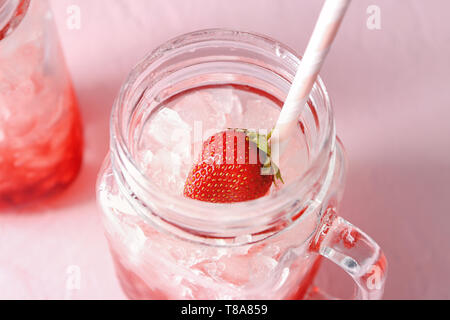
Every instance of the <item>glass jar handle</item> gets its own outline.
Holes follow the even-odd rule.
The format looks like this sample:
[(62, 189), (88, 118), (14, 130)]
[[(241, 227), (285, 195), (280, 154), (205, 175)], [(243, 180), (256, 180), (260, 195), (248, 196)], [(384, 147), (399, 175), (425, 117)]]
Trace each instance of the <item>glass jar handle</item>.
[[(344, 219), (336, 215), (334, 209), (329, 208), (322, 219), (321, 224), (317, 233), (311, 244), (310, 249), (314, 252), (330, 260), (339, 266), (351, 276), (356, 284), (356, 292), (355, 299), (368, 300), (374, 300), (381, 299), (384, 288), (387, 270), (387, 262), (385, 257), (378, 244), (362, 231)], [(326, 295), (320, 294), (323, 296), (330, 297)]]

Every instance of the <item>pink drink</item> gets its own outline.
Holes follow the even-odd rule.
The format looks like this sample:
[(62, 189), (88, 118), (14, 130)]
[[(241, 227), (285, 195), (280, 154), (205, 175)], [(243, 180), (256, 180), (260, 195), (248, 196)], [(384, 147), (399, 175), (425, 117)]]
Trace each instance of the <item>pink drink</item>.
[[(246, 245), (235, 249), (209, 248), (181, 242), (140, 221), (133, 209), (128, 208), (118, 193), (106, 191), (111, 185), (108, 179), (110, 168), (107, 167), (100, 184), (100, 202), (105, 212), (105, 225), (120, 279), (128, 295), (136, 299), (266, 299), (286, 299), (304, 293), (311, 282), (298, 280), (307, 278), (313, 259), (289, 259), (285, 262), (287, 248), (297, 237), (306, 238), (314, 231), (315, 223), (294, 232), (286, 233), (270, 242)], [(194, 136), (200, 133), (205, 140), (210, 134), (229, 128), (269, 129), (273, 127), (280, 111), (281, 101), (266, 93), (250, 87), (225, 85), (202, 87), (179, 94), (170, 99), (145, 121), (137, 149), (139, 165), (149, 178), (156, 183), (161, 192), (177, 194), (181, 199), (186, 178), (196, 158)], [(299, 127), (298, 139), (293, 139), (290, 153), (283, 159), (280, 168), (288, 183), (300, 175), (308, 156), (304, 138)], [(216, 245), (223, 245), (235, 241), (216, 239)], [(245, 235), (244, 240), (252, 243), (252, 235)], [(203, 126), (203, 132), (193, 132)]]
[(220, 204), (198, 201), (182, 196), (187, 176), (202, 150), (202, 143), (211, 136), (227, 128), (241, 128), (267, 131), (273, 128), (300, 61), (290, 50), (273, 40), (247, 33), (224, 30), (205, 30), (179, 37), (158, 48), (134, 69), (121, 91), (112, 111), (110, 152), (99, 175), (97, 196), (102, 212), (102, 218), (119, 279), (127, 296), (133, 299), (301, 299), (312, 295), (309, 291), (322, 256), (332, 260), (354, 278), (358, 289), (358, 299), (376, 299), (381, 297), (385, 276), (385, 260), (378, 246), (366, 235), (336, 215), (336, 208), (341, 197), (345, 164), (343, 150), (335, 135), (331, 106), (324, 84), (319, 79), (312, 91), (308, 105), (299, 119), (298, 129), (278, 163), (285, 185), (271, 188), (268, 195), (256, 200), (236, 203)]
[(23, 204), (62, 189), (74, 179), (80, 167), (82, 148), (82, 139), (80, 118), (71, 84), (55, 32), (52, 17), (45, 1), (31, 1), (30, 7), (25, 6), (23, 0), (19, 6), (24, 19), (12, 24), (17, 26), (4, 34), (4, 38), (0, 39), (0, 206)]
[[(167, 101), (146, 122), (142, 129), (142, 133), (136, 151), (139, 165), (149, 178), (156, 182), (163, 192), (170, 192), (182, 196), (184, 187), (188, 174), (202, 149), (202, 142), (212, 135), (228, 128), (245, 128), (267, 134), (273, 127), (278, 117), (282, 103), (275, 97), (263, 91), (248, 86), (230, 85), (206, 86), (188, 90), (173, 97)], [(282, 174), (288, 183), (298, 177), (306, 166), (308, 155), (305, 138), (300, 127), (296, 137), (290, 145), (292, 152), (279, 164)]]

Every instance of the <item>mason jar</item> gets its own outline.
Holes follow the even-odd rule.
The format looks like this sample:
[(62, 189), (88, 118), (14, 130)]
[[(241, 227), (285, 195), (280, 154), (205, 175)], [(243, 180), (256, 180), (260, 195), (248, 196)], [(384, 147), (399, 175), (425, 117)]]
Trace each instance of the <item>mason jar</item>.
[(71, 82), (62, 53), (51, 10), (46, 0), (0, 0), (0, 207), (22, 205), (56, 192), (64, 188), (74, 180), (80, 168), (82, 153), (82, 133), (80, 117)]
[(148, 55), (131, 73), (121, 90), (112, 110), (110, 151), (99, 174), (97, 194), (104, 226), (119, 281), (130, 299), (301, 299), (317, 297), (319, 292), (313, 281), (323, 257), (333, 261), (354, 279), (356, 299), (378, 299), (382, 296), (386, 272), (386, 259), (378, 246), (371, 238), (336, 214), (343, 190), (346, 163), (342, 145), (336, 135), (332, 108), (326, 88), (321, 80), (317, 80), (306, 108), (299, 120), (297, 136), (279, 162), (285, 184), (273, 187), (267, 196), (251, 201), (227, 204), (206, 203), (183, 197), (183, 183), (199, 152), (195, 145), (210, 135), (226, 128), (271, 129), (274, 125), (301, 59), (295, 52), (277, 41), (252, 33), (216, 29), (194, 32), (171, 40)]

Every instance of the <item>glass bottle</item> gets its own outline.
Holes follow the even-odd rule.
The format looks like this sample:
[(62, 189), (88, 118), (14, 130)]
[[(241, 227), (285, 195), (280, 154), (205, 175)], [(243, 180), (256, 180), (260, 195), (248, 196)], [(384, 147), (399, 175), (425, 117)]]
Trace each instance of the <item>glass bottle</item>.
[(64, 188), (74, 180), (80, 168), (82, 157), (82, 132), (80, 116), (71, 81), (64, 59), (52, 14), (47, 0), (0, 0), (0, 207), (22, 205), (56, 192)]

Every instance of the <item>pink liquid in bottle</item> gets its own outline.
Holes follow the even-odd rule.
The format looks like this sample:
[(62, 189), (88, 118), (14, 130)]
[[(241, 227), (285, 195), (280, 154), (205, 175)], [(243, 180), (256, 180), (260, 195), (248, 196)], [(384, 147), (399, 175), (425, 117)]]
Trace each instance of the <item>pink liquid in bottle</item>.
[[(1, 33), (0, 42), (0, 207), (24, 204), (60, 190), (67, 186), (76, 176), (80, 167), (82, 155), (82, 134), (80, 117), (71, 83), (55, 31), (51, 14), (45, 1), (33, 1), (26, 7), (26, 1), (22, 1), (8, 24), (16, 28)], [(20, 17), (20, 23), (16, 20)]]

